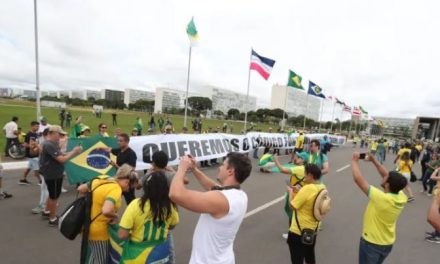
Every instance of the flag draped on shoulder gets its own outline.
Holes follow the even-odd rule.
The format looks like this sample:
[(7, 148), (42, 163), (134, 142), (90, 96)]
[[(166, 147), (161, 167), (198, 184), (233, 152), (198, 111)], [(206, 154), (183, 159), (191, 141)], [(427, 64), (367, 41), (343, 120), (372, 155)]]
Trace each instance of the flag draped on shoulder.
[(256, 71), (266, 80), (270, 77), (271, 71), (275, 63), (275, 60), (270, 59), (266, 57), (261, 56), (254, 51), (253, 49), (252, 51), (250, 69)]
[(325, 99), (327, 97), (322, 93), (322, 89), (317, 85), (311, 81), (309, 81), (309, 83), (308, 94), (311, 95)]
[(287, 86), (304, 90), (304, 88), (301, 83), (302, 81), (302, 77), (298, 75), (294, 72), (291, 70), (289, 70), (289, 76)]
[(106, 149), (110, 147), (115, 149), (117, 146), (117, 142), (116, 138), (94, 136), (96, 137), (82, 138), (69, 138), (68, 142), (67, 151), (71, 151), (75, 146), (82, 146), (83, 150), (82, 152), (68, 161), (65, 165), (65, 169), (69, 182), (73, 184), (90, 181), (93, 178), (102, 175), (114, 176), (117, 170), (111, 165), (111, 161), (116, 162), (116, 156), (108, 152)]
[(186, 31), (190, 40), (192, 46), (193, 46), (198, 42), (199, 36), (199, 35), (194, 22), (194, 18), (193, 17), (189, 23), (188, 23)]

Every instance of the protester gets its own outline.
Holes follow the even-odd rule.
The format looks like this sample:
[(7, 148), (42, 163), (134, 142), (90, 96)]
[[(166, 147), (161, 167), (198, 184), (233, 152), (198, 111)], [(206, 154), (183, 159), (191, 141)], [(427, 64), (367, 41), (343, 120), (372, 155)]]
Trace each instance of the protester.
[(122, 132), (121, 128), (116, 128), (114, 133), (114, 137), (117, 138), (119, 137)]
[(64, 127), (64, 122), (66, 118), (65, 109), (61, 109), (61, 110), (58, 115), (59, 115), (60, 125), (63, 129)]
[(112, 125), (115, 126), (116, 125), (117, 127), (117, 114), (118, 113), (114, 112), (112, 114)]
[(100, 123), (98, 126), (98, 135), (101, 137), (109, 137), (109, 136), (107, 132), (107, 125), (104, 123)]
[[(123, 164), (127, 164), (134, 168), (136, 167), (136, 163), (137, 157), (135, 152), (129, 147), (129, 143), (130, 139), (128, 135), (122, 132), (118, 138), (118, 148), (113, 149), (108, 147), (107, 151), (111, 152), (112, 154), (116, 155), (116, 163), (112, 161), (112, 165), (117, 169), (123, 165)], [(123, 193), (127, 206), (134, 198), (135, 200), (134, 188), (130, 188), (128, 191), (124, 191)]]
[(91, 133), (91, 131), (90, 127), (86, 126), (83, 126), (81, 130), (81, 133), (79, 137), (77, 138), (86, 138), (90, 137)]
[(385, 147), (383, 139), (380, 139), (377, 144), (376, 149), (376, 157), (378, 161), (379, 161), (382, 165), (385, 160)]
[[(431, 156), (431, 160), (429, 163), (425, 163), (427, 167), (427, 168), (424, 175), (423, 176), (422, 180), (423, 188), (422, 192), (426, 192), (428, 196), (431, 196), (433, 187), (431, 187), (432, 185), (432, 181), (431, 183), (430, 178), (435, 169), (439, 168), (440, 166), (440, 161), (437, 153), (433, 153)], [(428, 188), (428, 184), (429, 186), (429, 191)]]
[(5, 150), (4, 148), (5, 157), (9, 157), (9, 149), (12, 145), (17, 144), (18, 128), (18, 124), (17, 126), (18, 121), (18, 117), (14, 116), (13, 116), (10, 122), (6, 123), (4, 127), (3, 126), (3, 131), (5, 135), (6, 139)]
[(173, 133), (173, 129), (172, 125), (166, 125), (165, 128), (165, 134), (172, 134)]
[(88, 247), (88, 259), (85, 263), (102, 264), (107, 264), (109, 260), (109, 248), (110, 246), (108, 224), (116, 224), (118, 221), (118, 217), (117, 212), (121, 205), (121, 195), (122, 191), (127, 191), (136, 185), (138, 180), (137, 175), (133, 168), (127, 164), (124, 164), (118, 169), (114, 178), (104, 175), (98, 177), (87, 183), (80, 185), (77, 190), (82, 194), (92, 191), (92, 204), (90, 217), (91, 223), (89, 229), (89, 235), (87, 239)]
[[(271, 173), (272, 171), (272, 167), (273, 169), (276, 165), (274, 161), (274, 157), (273, 150), (271, 150), (267, 153), (262, 155), (257, 165), (260, 169), (260, 172), (267, 173)], [(275, 155), (277, 155), (276, 153)]]
[(131, 135), (129, 136), (133, 137), (138, 136), (138, 132), (137, 128), (133, 128), (131, 132)]
[[(161, 171), (157, 171), (147, 175), (142, 185), (143, 193), (142, 197), (134, 200), (127, 207), (121, 219), (118, 235), (120, 239), (129, 239), (128, 245), (124, 246), (124, 250), (132, 253), (136, 263), (146, 263), (151, 257), (150, 253), (158, 253), (154, 257), (154, 261), (165, 263), (174, 263), (174, 261), (170, 261), (170, 250), (162, 250), (158, 252), (151, 251), (151, 249), (157, 246), (162, 246), (169, 247), (169, 241), (167, 238), (170, 230), (179, 223), (179, 216), (175, 206), (168, 196), (169, 192), (169, 186), (165, 174)], [(135, 245), (137, 256), (134, 256), (132, 246)]]
[[(292, 187), (293, 186), (301, 187), (305, 185), (304, 179), (305, 169), (305, 162), (308, 158), (308, 155), (305, 151), (300, 153), (294, 153), (293, 158), (294, 167), (288, 168), (281, 165), (278, 155), (274, 155), (274, 160), (276, 165), (279, 169), (281, 173), (291, 175), (288, 182), (288, 186)], [(294, 192), (285, 192), (285, 204), (284, 209), (288, 217), (289, 222), (289, 228), (292, 219), (292, 215), (293, 211), (290, 205), (290, 203), (293, 199), (297, 193), (296, 191)], [(283, 238), (287, 239), (289, 234), (283, 234)]]
[(385, 191), (382, 191), (368, 183), (361, 172), (359, 164), (360, 154), (355, 152), (353, 154), (351, 166), (354, 181), (362, 191), (368, 196), (369, 200), (364, 216), (363, 230), (359, 250), (359, 264), (382, 263), (390, 253), (395, 242), (395, 237), (396, 223), (407, 201), (407, 197), (402, 191), (408, 183), (407, 179), (399, 173), (395, 171), (388, 172), (385, 167), (378, 162), (374, 155), (370, 155), (364, 159), (367, 161), (371, 161), (383, 179), (381, 184)]
[(426, 237), (426, 241), (435, 243), (440, 244), (440, 190), (435, 196), (433, 199), (431, 206), (429, 210), (427, 220), (429, 224), (433, 227), (435, 231), (428, 237)]
[(137, 130), (137, 136), (143, 135), (142, 134), (143, 126), (142, 119), (139, 117), (136, 118), (136, 124), (135, 122), (134, 128), (138, 129)]
[(298, 136), (295, 143), (295, 147), (294, 152), (302, 152), (304, 149), (305, 137), (303, 132), (301, 131)]
[[(41, 118), (40, 116), (40, 124), (39, 128), (38, 133), (40, 137), (41, 140), (42, 134), (44, 131), (46, 129), (50, 127), (50, 123), (49, 125), (48, 120), (46, 117), (42, 116)], [(42, 143), (41, 141), (40, 143)]]
[[(40, 199), (38, 205), (30, 211), (34, 214), (40, 214), (45, 211), (47, 212), (47, 201), (49, 197), (49, 194), (47, 186), (45, 182), (44, 177), (40, 177), (41, 181), (40, 188)], [(38, 151), (38, 152), (41, 156), (42, 146), (43, 143), (40, 143), (35, 145), (35, 151), (39, 150)], [(43, 132), (41, 139), (43, 139), (47, 139), (49, 128), (46, 128)], [(44, 142), (45, 140), (42, 141)]]
[(162, 117), (163, 116), (159, 116), (158, 123), (159, 129), (161, 133), (163, 133), (164, 121)]
[(1, 158), (0, 161), (0, 200), (10, 198), (12, 197), (12, 194), (10, 194), (3, 190), (2, 181), (3, 166), (1, 164)]
[(67, 111), (66, 116), (66, 127), (69, 128), (70, 128), (71, 124), (72, 116), (70, 112), (71, 111)]
[(60, 134), (66, 134), (60, 126), (52, 125), (49, 129), (47, 139), (43, 144), (39, 162), (40, 171), (43, 176), (49, 192), (49, 198), (47, 202), (47, 211), (42, 212), (43, 216), (49, 216), (49, 226), (58, 226), (58, 218), (56, 215), (56, 210), (59, 196), (60, 196), (62, 187), (64, 168), (64, 163), (77, 154), (81, 152), (81, 147), (77, 146), (70, 152), (66, 153), (62, 153), (59, 146), (59, 142)]
[(156, 125), (155, 120), (153, 115), (152, 114), (150, 120), (149, 124), (149, 128), (152, 130), (154, 130)]
[(432, 146), (428, 145), (423, 153), (423, 155), (420, 161), (421, 169), (421, 176), (420, 180), (423, 180), (423, 178), (427, 169), (427, 163), (431, 160), (432, 150)]
[(411, 170), (412, 172), (413, 161), (409, 159), (409, 154), (408, 152), (404, 152), (399, 162), (398, 167), (399, 172), (406, 178), (408, 183), (405, 189), (409, 196), (408, 198), (408, 202), (411, 202), (415, 200), (414, 195), (410, 186)]
[[(175, 203), (191, 211), (201, 214), (194, 233), (192, 251), (190, 263), (235, 263), (235, 258), (233, 250), (233, 243), (238, 230), (246, 212), (248, 199), (246, 193), (240, 189), (240, 185), (248, 178), (252, 169), (251, 162), (246, 154), (233, 153), (229, 153), (223, 163), (219, 168), (218, 179), (221, 184), (220, 186), (197, 168), (195, 159), (189, 156), (185, 156), (181, 158), (177, 172), (171, 184), (170, 192), (169, 196)], [(194, 191), (186, 189), (184, 182), (185, 173), (190, 169), (199, 182), (207, 192)]]
[(24, 172), (23, 177), (19, 180), (18, 184), (23, 185), (29, 185), (30, 183), (27, 179), (28, 173), (32, 170), (39, 183), (41, 184), (41, 181), (39, 173), (38, 156), (39, 158), (39, 150), (37, 142), (38, 136), (39, 122), (33, 120), (30, 125), (31, 125), (30, 131), (26, 134), (25, 139), (24, 147), (25, 147), (26, 156), (28, 160), (28, 164), (26, 169)]
[(307, 162), (308, 163), (317, 165), (321, 170), (323, 176), (329, 172), (329, 164), (327, 155), (321, 153), (320, 150), (320, 141), (316, 139), (312, 139), (310, 143), (309, 152), (309, 156)]
[(314, 164), (305, 164), (304, 181), (307, 184), (303, 187), (293, 186), (288, 188), (289, 193), (298, 192), (290, 203), (294, 212), (288, 234), (287, 243), (289, 247), (292, 264), (303, 264), (304, 262), (309, 263), (316, 263), (314, 249), (316, 242), (316, 235), (315, 236), (311, 244), (305, 244), (302, 240), (302, 234), (305, 229), (314, 230), (315, 235), (317, 232), (320, 222), (314, 217), (314, 205), (317, 197), (320, 191), (326, 187), (321, 183), (320, 179), (322, 175), (319, 167)]
[(403, 147), (399, 150), (396, 157), (394, 161), (394, 164), (396, 164), (396, 163), (402, 156), (405, 152), (408, 152), (410, 156), (411, 154), (411, 144), (407, 142), (408, 143), (405, 143)]

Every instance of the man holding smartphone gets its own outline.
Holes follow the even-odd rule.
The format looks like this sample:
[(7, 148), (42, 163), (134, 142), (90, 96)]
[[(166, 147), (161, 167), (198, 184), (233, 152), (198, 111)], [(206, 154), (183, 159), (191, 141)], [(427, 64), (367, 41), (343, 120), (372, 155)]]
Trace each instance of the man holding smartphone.
[(28, 158), (28, 166), (23, 175), (22, 179), (19, 180), (18, 184), (23, 185), (28, 185), (31, 183), (27, 180), (27, 176), (31, 170), (34, 174), (34, 175), (38, 180), (39, 184), (41, 184), (41, 181), (39, 173), (39, 159), (38, 161), (39, 154), (39, 150), (37, 142), (39, 126), (39, 122), (35, 121), (30, 122), (31, 129), (26, 135), (24, 144), (26, 157)]
[[(359, 264), (364, 264), (373, 263), (378, 264), (383, 263), (391, 251), (396, 237), (396, 223), (408, 200), (407, 196), (402, 191), (408, 183), (407, 179), (399, 173), (395, 171), (388, 172), (384, 166), (377, 161), (374, 155), (370, 155), (360, 154), (354, 151), (351, 163), (353, 178), (358, 187), (368, 196), (369, 202), (364, 214), (363, 229), (359, 249)], [(383, 179), (382, 183), (383, 191), (369, 184), (363, 176), (358, 163), (361, 158), (371, 162), (375, 167)]]

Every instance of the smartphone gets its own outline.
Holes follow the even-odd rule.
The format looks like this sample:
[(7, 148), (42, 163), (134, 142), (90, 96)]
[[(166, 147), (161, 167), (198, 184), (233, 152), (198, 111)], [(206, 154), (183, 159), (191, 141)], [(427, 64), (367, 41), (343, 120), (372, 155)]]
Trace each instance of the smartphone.
[(359, 155), (359, 159), (365, 159), (367, 157), (367, 153), (362, 153)]

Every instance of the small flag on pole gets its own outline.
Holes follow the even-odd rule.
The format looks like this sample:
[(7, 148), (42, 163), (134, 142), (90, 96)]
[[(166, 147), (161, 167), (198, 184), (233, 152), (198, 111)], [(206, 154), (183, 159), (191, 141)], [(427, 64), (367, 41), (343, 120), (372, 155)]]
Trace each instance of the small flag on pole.
[(194, 18), (193, 17), (189, 23), (188, 23), (186, 31), (190, 40), (192, 46), (196, 45), (197, 42), (199, 38), (198, 32), (195, 25), (194, 20)]
[(368, 114), (368, 112), (361, 106), (359, 106), (359, 108), (363, 114)]
[(336, 97), (335, 100), (336, 98), (336, 103), (342, 105), (346, 106), (345, 105), (345, 103), (341, 101)]
[(311, 81), (309, 79), (309, 85), (308, 94), (311, 95), (325, 99), (326, 98), (324, 94), (322, 93), (322, 89), (317, 85)]
[(361, 116), (361, 111), (358, 107), (354, 106), (353, 109), (352, 115), (355, 116)]
[(344, 105), (343, 110), (343, 111), (351, 113), (352, 109), (351, 107), (345, 104), (342, 105)]
[(261, 56), (258, 54), (253, 50), (252, 51), (250, 69), (256, 71), (266, 80), (270, 77), (271, 71), (275, 63), (275, 61), (271, 59)]
[(287, 86), (304, 90), (304, 88), (301, 83), (302, 79), (302, 77), (298, 75), (294, 72), (291, 70), (289, 70), (289, 77)]

